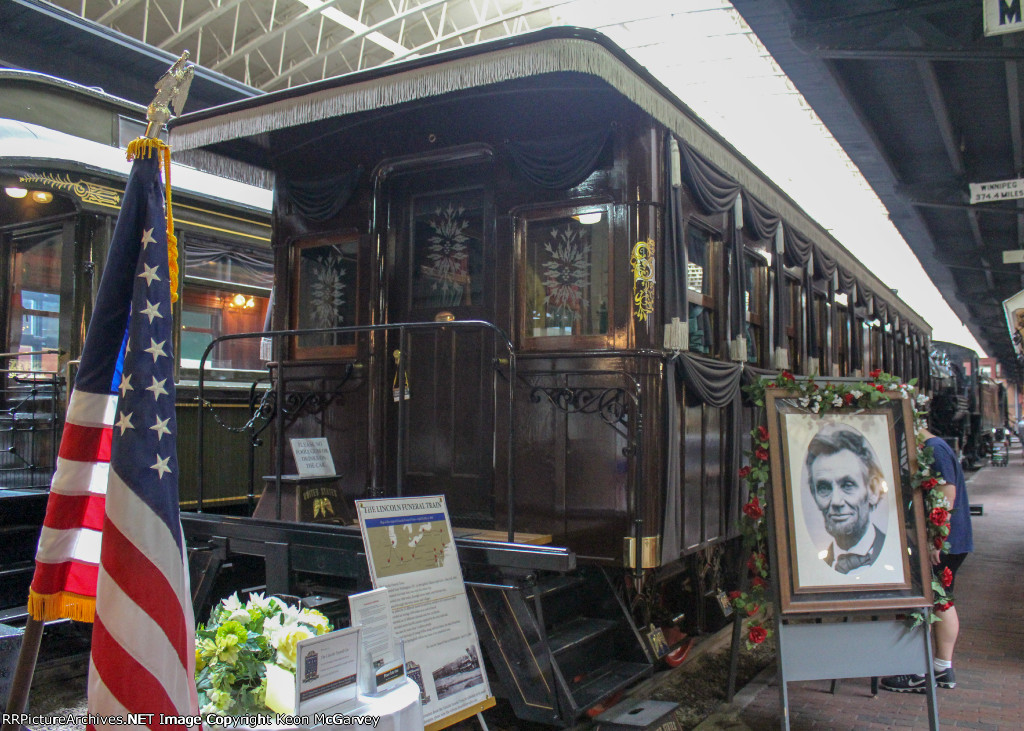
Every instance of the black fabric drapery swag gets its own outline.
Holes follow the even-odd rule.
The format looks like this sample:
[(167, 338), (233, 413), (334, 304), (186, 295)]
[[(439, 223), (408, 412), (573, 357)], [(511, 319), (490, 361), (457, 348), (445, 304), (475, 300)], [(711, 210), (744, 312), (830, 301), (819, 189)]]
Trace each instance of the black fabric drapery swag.
[(285, 180), (281, 185), (284, 201), (307, 220), (323, 222), (333, 219), (347, 204), (356, 190), (363, 171), (362, 165), (344, 174), (312, 180)]
[[(666, 492), (662, 525), (662, 562), (666, 563), (679, 558), (683, 545), (683, 520), (682, 439), (681, 406), (685, 399), (683, 389), (689, 389), (701, 402), (715, 408), (728, 409), (727, 418), (734, 424), (739, 424), (741, 401), (741, 385), (744, 369), (740, 364), (723, 362), (690, 353), (682, 352), (668, 360), (665, 415), (668, 423), (668, 444), (666, 466)], [(741, 439), (732, 439), (727, 469), (733, 474), (738, 469), (741, 450)]]
[[(741, 192), (741, 185), (683, 141), (679, 145), (683, 178), (700, 208), (706, 213), (721, 213), (734, 205)], [(730, 300), (734, 303), (742, 303), (745, 278), (745, 260), (742, 254), (742, 241), (738, 230), (734, 230), (730, 250), (731, 269), (729, 279), (731, 290)], [(730, 339), (739, 337), (743, 330), (744, 315), (739, 306), (733, 306), (729, 313)], [(742, 218), (733, 222), (737, 229), (742, 225)]]
[(587, 179), (596, 167), (601, 153), (611, 135), (611, 128), (576, 134), (556, 136), (538, 140), (520, 141), (510, 141), (506, 143), (507, 150), (518, 171), (533, 184), (546, 189), (566, 189), (575, 187)]

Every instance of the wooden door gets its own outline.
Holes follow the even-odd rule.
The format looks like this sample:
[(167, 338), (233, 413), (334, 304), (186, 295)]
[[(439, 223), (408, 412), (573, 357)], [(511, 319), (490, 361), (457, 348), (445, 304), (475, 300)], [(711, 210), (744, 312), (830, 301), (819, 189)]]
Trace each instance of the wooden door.
[[(407, 330), (401, 345), (398, 332), (391, 332), (386, 342), (386, 376), (387, 428), (385, 462), (388, 479), (402, 496), (444, 494), (454, 522), (488, 529), (493, 525), (494, 443), (494, 342), (491, 330), (441, 326)], [(495, 322), (493, 204), (489, 185), (490, 165), (478, 163), (398, 175), (389, 184), (389, 208), (385, 266), (386, 318), (390, 324), (478, 320)], [(404, 351), (407, 390), (398, 386), (397, 350)], [(406, 426), (400, 449), (398, 444), (399, 396), (403, 393), (402, 416)]]

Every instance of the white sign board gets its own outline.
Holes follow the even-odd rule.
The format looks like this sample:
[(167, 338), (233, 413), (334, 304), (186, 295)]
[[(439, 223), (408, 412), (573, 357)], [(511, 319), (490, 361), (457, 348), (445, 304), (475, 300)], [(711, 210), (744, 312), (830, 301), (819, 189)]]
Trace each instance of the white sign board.
[(1024, 357), (1024, 289), (1008, 299), (1003, 301), (1009, 332), (1015, 351), (1019, 357)]
[(387, 586), (390, 597), (395, 636), (404, 642), (407, 676), (419, 684), (424, 721), (428, 731), (441, 728), (494, 705), (456, 550), (444, 495), (404, 498), (357, 500), (356, 505), (373, 587)]
[(298, 474), (304, 476), (334, 476), (336, 473), (327, 438), (289, 438), (294, 457)]
[(1024, 14), (1022, 14), (1022, 0), (983, 0), (983, 17), (984, 35), (989, 36), (1016, 32), (1024, 30)]
[(1009, 180), (970, 184), (970, 203), (972, 204), (1024, 198), (1024, 179), (1013, 179)]

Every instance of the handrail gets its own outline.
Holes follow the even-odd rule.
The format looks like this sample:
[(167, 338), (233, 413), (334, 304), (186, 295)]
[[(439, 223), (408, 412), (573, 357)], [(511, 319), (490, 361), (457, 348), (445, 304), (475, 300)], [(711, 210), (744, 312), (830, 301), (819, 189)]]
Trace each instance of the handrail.
[[(197, 425), (197, 438), (201, 449), (204, 436), (204, 420), (203, 415), (206, 363), (214, 348), (226, 341), (259, 338), (271, 338), (274, 344), (273, 350), (280, 368), (283, 338), (322, 334), (336, 335), (398, 331), (399, 341), (398, 375), (399, 383), (397, 450), (397, 493), (401, 495), (403, 449), (406, 429), (404, 383), (406, 350), (405, 343), (408, 331), (454, 329), (478, 329), (489, 330), (508, 355), (509, 376), (512, 383), (516, 382), (516, 352), (510, 338), (501, 328), (486, 320), (457, 320), (444, 322), (410, 322), (323, 328), (293, 329), (223, 335), (208, 343), (199, 362), (198, 393), (197, 398), (200, 409)], [(507, 493), (507, 542), (514, 542), (515, 530), (515, 387), (508, 388)], [(277, 493), (276, 515), (281, 516), (281, 475), (284, 459), (284, 419), (279, 418), (275, 431), (275, 485)], [(204, 499), (203, 460), (197, 460), (197, 512), (202, 512)], [(275, 388), (278, 411), (285, 402), (284, 379), (279, 372)]]

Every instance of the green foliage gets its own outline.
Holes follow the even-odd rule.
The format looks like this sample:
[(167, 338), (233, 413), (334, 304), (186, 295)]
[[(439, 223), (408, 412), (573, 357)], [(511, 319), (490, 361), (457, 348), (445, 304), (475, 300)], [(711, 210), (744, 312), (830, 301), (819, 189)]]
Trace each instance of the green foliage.
[(201, 712), (225, 715), (239, 715), (265, 711), (266, 665), (272, 662), (293, 670), (295, 666), (295, 642), (330, 631), (332, 627), (324, 615), (314, 609), (294, 609), (275, 597), (264, 598), (262, 594), (251, 594), (245, 606), (234, 593), (214, 607), (206, 624), (196, 628), (196, 682)]

